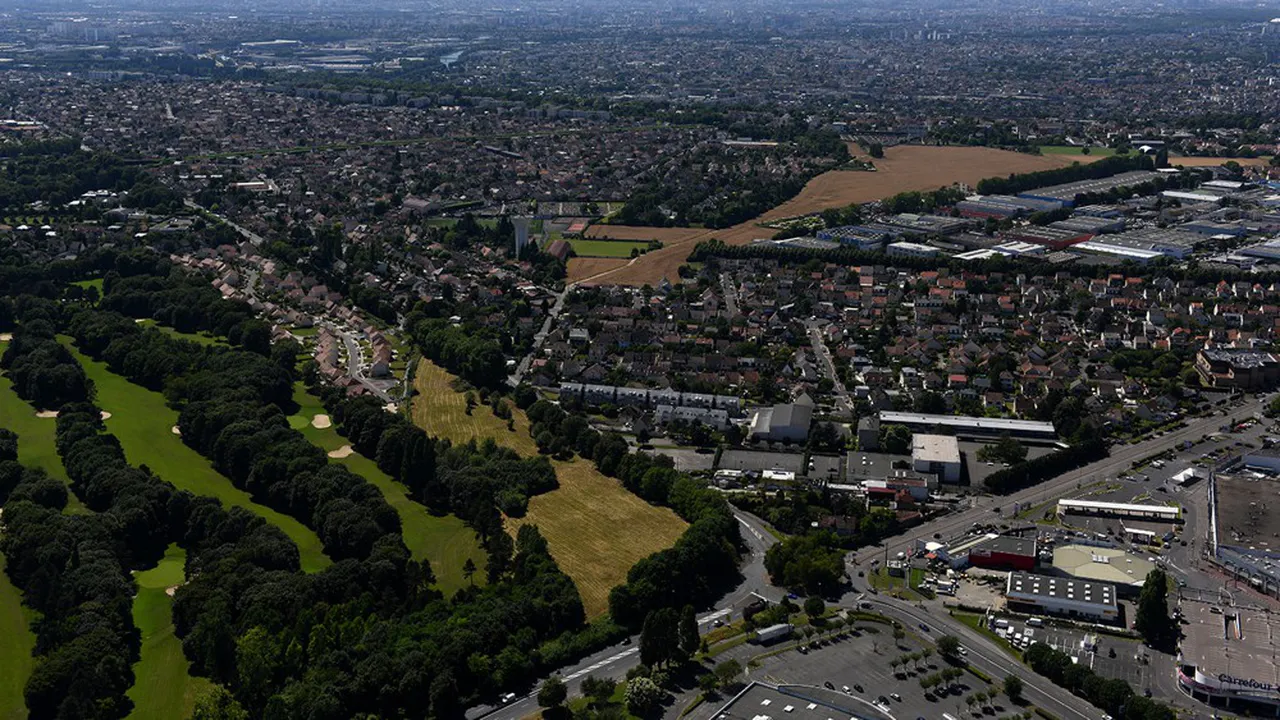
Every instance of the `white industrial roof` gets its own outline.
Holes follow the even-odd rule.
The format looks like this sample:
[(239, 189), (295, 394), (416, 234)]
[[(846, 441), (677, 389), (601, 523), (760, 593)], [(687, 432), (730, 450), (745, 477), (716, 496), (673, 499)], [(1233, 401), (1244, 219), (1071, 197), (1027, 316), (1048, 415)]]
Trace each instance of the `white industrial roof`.
[(1180, 511), (1177, 507), (1158, 505), (1114, 503), (1075, 499), (1060, 499), (1058, 503), (1059, 507), (1074, 508), (1088, 510), (1098, 510), (1118, 512), (1149, 513), (1171, 517), (1177, 517)]
[(890, 411), (880, 411), (879, 416), (881, 423), (908, 423), (937, 425), (952, 427), (1001, 431), (1016, 431), (1055, 434), (1053, 423), (1014, 419), (940, 415)]

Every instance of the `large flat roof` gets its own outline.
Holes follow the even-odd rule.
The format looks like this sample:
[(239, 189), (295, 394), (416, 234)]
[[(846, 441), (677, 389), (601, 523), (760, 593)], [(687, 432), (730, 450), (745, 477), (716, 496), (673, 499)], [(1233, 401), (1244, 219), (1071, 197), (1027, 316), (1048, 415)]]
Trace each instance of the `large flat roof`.
[(929, 462), (939, 462), (957, 464), (961, 463), (961, 456), (958, 441), (954, 436), (925, 434), (914, 434), (913, 439), (912, 456), (914, 460)]
[(1179, 507), (1161, 505), (1114, 503), (1076, 499), (1064, 499), (1058, 501), (1058, 509), (1074, 509), (1107, 512), (1141, 514), (1150, 514), (1162, 517), (1177, 518), (1180, 513)]
[(879, 416), (881, 423), (928, 425), (939, 425), (945, 427), (980, 430), (1036, 433), (1052, 435), (1056, 434), (1052, 423), (1014, 419), (943, 415), (889, 411), (880, 411)]
[(1216, 490), (1215, 495), (1217, 514), (1218, 542), (1222, 545), (1235, 547), (1247, 552), (1251, 550), (1270, 552), (1280, 552), (1280, 509), (1267, 498), (1275, 498), (1280, 491), (1280, 480), (1249, 472), (1228, 475), (1215, 474), (1214, 479)]
[(1015, 598), (1021, 597), (1049, 598), (1114, 608), (1117, 604), (1115, 590), (1111, 584), (1086, 580), (1037, 575), (1023, 572), (1010, 572), (1005, 595)]
[[(1220, 674), (1280, 688), (1280, 616), (1265, 612), (1259, 609), (1230, 606), (1184, 597), (1180, 605), (1187, 624), (1181, 626), (1185, 636), (1180, 646), (1183, 662), (1216, 679)], [(1246, 693), (1276, 698), (1276, 691), (1267, 692), (1256, 689), (1245, 689)]]
[(1154, 565), (1146, 559), (1131, 554), (1119, 548), (1108, 548), (1075, 544), (1056, 547), (1053, 552), (1053, 567), (1074, 577), (1122, 585), (1141, 585)]

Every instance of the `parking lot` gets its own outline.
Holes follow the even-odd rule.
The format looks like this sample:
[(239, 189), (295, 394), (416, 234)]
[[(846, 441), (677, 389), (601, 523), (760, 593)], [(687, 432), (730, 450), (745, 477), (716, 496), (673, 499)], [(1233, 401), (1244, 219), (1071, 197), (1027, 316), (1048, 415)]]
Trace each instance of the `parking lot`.
[(1045, 644), (1074, 658), (1080, 664), (1087, 666), (1103, 677), (1123, 679), (1140, 691), (1149, 687), (1151, 669), (1146, 650), (1138, 640), (1123, 638), (1050, 622), (1039, 628), (1026, 626), (1025, 621), (1009, 618), (1009, 637), (1030, 632), (1031, 642)]

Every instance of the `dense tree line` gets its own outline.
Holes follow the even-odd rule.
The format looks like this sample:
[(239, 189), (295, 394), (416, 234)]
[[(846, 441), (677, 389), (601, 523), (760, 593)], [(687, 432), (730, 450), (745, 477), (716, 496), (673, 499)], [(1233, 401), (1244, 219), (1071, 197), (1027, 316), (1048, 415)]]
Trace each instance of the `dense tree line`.
[(0, 370), (4, 370), (13, 383), (14, 391), (22, 398), (38, 408), (55, 410), (65, 403), (88, 400), (93, 394), (92, 384), (77, 361), (55, 340), (55, 324), (59, 311), (52, 303), (28, 297), (23, 300), (21, 314), (24, 321), (21, 331), (16, 332), (5, 353), (0, 358)]
[(984, 481), (986, 489), (995, 494), (1008, 494), (1032, 486), (1049, 479), (1107, 457), (1108, 451), (1106, 442), (1095, 438), (1071, 446), (997, 471), (988, 476)]
[(408, 316), (405, 326), (416, 345), (428, 359), (476, 386), (484, 388), (499, 388), (505, 384), (507, 376), (506, 359), (501, 342), (477, 328), (450, 324), (446, 319), (428, 317), (418, 310)]
[(773, 584), (815, 595), (831, 595), (837, 591), (844, 580), (844, 556), (835, 533), (824, 531), (805, 535), (791, 536), (770, 547), (765, 556), (765, 565)]
[(1134, 155), (1116, 155), (1086, 164), (1077, 163), (1061, 168), (1018, 174), (1012, 174), (1007, 177), (994, 177), (980, 180), (976, 188), (978, 193), (1012, 195), (1043, 187), (1081, 181), (1105, 178), (1135, 170), (1155, 170), (1156, 164), (1152, 158), (1141, 154)]
[(139, 167), (128, 165), (116, 156), (106, 153), (83, 151), (76, 140), (51, 140), (7, 146), (4, 151), (6, 161), (0, 169), (0, 207), (18, 211), (35, 202), (42, 201), (51, 205), (63, 205), (88, 191), (101, 189), (128, 192), (130, 196), (123, 203), (143, 210), (172, 211), (182, 207), (181, 198)]
[(1136, 694), (1131, 686), (1123, 679), (1107, 678), (1098, 675), (1087, 665), (1074, 663), (1070, 656), (1043, 643), (1035, 643), (1025, 653), (1024, 660), (1034, 671), (1048, 678), (1055, 683), (1086, 699), (1112, 716), (1132, 720), (1174, 720), (1176, 714), (1169, 706)]

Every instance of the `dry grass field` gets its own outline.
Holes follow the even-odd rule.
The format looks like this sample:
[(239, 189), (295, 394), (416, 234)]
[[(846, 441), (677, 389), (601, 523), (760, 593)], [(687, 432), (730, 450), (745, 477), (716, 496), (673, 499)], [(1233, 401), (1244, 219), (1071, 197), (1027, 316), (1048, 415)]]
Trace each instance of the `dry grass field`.
[[(553, 461), (560, 488), (530, 499), (527, 517), (508, 520), (508, 530), (513, 533), (523, 524), (536, 524), (547, 541), (554, 559), (576, 584), (589, 617), (593, 618), (607, 611), (608, 591), (625, 580), (627, 571), (640, 559), (674, 544), (687, 525), (670, 510), (652, 506), (623, 488), (619, 482), (598, 472), (588, 460), (576, 459), (570, 462)], [(498, 443), (529, 457), (537, 454), (537, 447), (528, 433), (529, 423), (523, 412), (515, 411), (515, 431), (508, 431), (505, 423), (483, 404), (467, 415), (464, 395), (452, 389), (453, 376), (425, 359), (416, 366), (414, 386), (418, 393), (412, 405), (413, 421), (430, 434), (458, 442), (493, 437)]]
[(1269, 161), (1269, 157), (1251, 158), (1193, 157), (1179, 157), (1175, 156), (1169, 158), (1169, 165), (1188, 167), (1216, 167), (1233, 160), (1242, 166), (1266, 166)]
[(774, 231), (758, 227), (757, 223), (819, 211), (823, 209), (873, 201), (905, 191), (934, 189), (959, 182), (974, 185), (982, 178), (1063, 167), (1081, 159), (1067, 155), (1033, 155), (976, 147), (899, 146), (886, 149), (886, 157), (875, 161), (877, 172), (829, 171), (812, 179), (796, 197), (747, 222), (722, 230), (631, 228), (620, 226), (592, 228), (592, 232), (608, 233), (609, 237), (633, 239), (657, 237), (656, 233), (670, 233), (663, 249), (651, 252), (627, 265), (574, 274), (572, 280), (589, 284), (618, 284), (631, 285), (654, 284), (664, 277), (673, 283), (678, 281), (677, 269), (687, 258), (694, 245), (704, 239), (717, 238), (729, 244), (745, 244), (759, 238), (771, 237)]
[(620, 258), (588, 258), (574, 257), (569, 260), (567, 268), (567, 282), (573, 283), (609, 271), (628, 265), (629, 260)]

